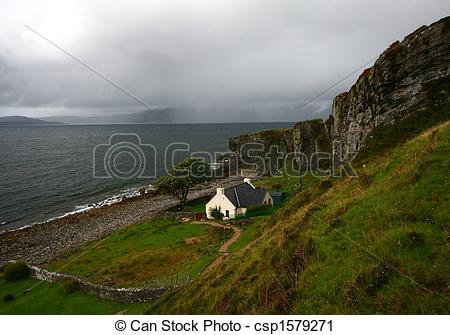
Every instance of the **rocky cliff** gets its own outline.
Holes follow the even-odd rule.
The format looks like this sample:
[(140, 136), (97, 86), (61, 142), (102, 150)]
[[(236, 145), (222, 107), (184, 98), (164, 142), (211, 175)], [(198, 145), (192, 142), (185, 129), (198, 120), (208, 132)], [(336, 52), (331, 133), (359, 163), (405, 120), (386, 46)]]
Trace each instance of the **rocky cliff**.
[(318, 157), (313, 157), (313, 154), (319, 152), (331, 152), (330, 133), (330, 123), (319, 119), (298, 122), (292, 129), (270, 130), (264, 131), (253, 134), (248, 134), (235, 137), (229, 139), (229, 148), (236, 156), (240, 158), (240, 166), (247, 169), (252, 164), (257, 164), (260, 171), (264, 174), (275, 172), (281, 167), (284, 160), (291, 158), (298, 158), (302, 169), (310, 167), (314, 169), (318, 166)]
[(319, 164), (319, 157), (313, 154), (322, 152), (331, 153), (330, 130), (330, 125), (328, 121), (324, 121), (320, 119), (312, 120), (299, 122), (293, 127), (294, 149), (302, 170), (307, 169), (316, 169)]
[(263, 131), (253, 134), (248, 134), (235, 137), (229, 139), (229, 148), (240, 160), (240, 167), (245, 169), (246, 168), (254, 167), (253, 164), (256, 164), (258, 170), (264, 174), (268, 174), (277, 170), (283, 163), (282, 161), (288, 154), (296, 151), (294, 136), (292, 129), (277, 129)]
[(360, 150), (368, 134), (375, 128), (381, 125), (390, 124), (413, 113), (419, 108), (428, 103), (430, 91), (426, 88), (434, 81), (440, 80), (450, 75), (450, 16), (428, 26), (423, 26), (408, 36), (401, 42), (395, 42), (381, 55), (372, 68), (366, 69), (349, 91), (338, 95), (333, 101), (331, 120), (331, 140), (341, 142), (344, 157), (349, 157)]
[[(424, 26), (407, 36), (402, 42), (396, 41), (382, 54), (371, 68), (364, 70), (349, 92), (342, 93), (333, 100), (332, 114), (327, 121), (317, 120), (299, 122), (291, 129), (280, 131), (268, 131), (252, 135), (245, 135), (230, 139), (230, 150), (241, 157), (247, 157), (246, 147), (250, 143), (260, 143), (264, 150), (260, 155), (266, 159), (272, 146), (280, 146), (282, 154), (303, 152), (308, 158), (317, 152), (331, 152), (333, 143), (339, 143), (340, 153), (345, 160), (351, 159), (361, 150), (368, 135), (377, 127), (394, 123), (411, 115), (437, 98), (448, 100), (448, 92), (450, 73), (450, 17), (446, 17), (429, 26)], [(317, 162), (313, 158), (310, 168), (317, 168)], [(302, 162), (302, 166), (306, 167), (306, 162)]]

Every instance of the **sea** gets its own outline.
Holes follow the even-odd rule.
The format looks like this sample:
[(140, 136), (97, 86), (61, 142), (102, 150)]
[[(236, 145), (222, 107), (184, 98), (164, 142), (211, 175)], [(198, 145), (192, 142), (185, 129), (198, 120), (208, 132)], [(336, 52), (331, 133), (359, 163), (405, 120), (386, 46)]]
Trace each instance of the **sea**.
[(0, 232), (19, 229), (32, 224), (45, 222), (59, 217), (89, 210), (93, 208), (109, 205), (137, 195), (143, 190), (149, 189), (156, 179), (166, 174), (171, 167), (182, 159), (193, 154), (198, 157), (204, 157), (208, 162), (213, 162), (218, 154), (228, 152), (228, 139), (233, 136), (265, 130), (291, 127), (293, 123), (224, 123), (220, 124), (150, 124), (98, 125), (50, 125), (0, 126)]

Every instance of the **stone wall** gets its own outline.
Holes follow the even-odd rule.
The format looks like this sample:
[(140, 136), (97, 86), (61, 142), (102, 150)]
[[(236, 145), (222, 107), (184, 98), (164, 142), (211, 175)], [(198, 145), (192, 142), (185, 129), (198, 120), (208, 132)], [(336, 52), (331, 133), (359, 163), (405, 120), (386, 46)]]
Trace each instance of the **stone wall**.
[(31, 271), (31, 276), (44, 282), (52, 283), (61, 282), (67, 280), (73, 281), (77, 283), (81, 291), (94, 295), (100, 298), (117, 301), (125, 303), (146, 303), (151, 302), (161, 297), (164, 292), (170, 290), (171, 288), (164, 287), (156, 288), (115, 288), (94, 284), (75, 276), (57, 272), (51, 272), (35, 266), (28, 265)]
[(196, 212), (172, 212), (166, 211), (164, 212), (158, 213), (156, 217), (163, 219), (176, 219), (180, 220), (185, 219), (195, 220), (196, 218)]

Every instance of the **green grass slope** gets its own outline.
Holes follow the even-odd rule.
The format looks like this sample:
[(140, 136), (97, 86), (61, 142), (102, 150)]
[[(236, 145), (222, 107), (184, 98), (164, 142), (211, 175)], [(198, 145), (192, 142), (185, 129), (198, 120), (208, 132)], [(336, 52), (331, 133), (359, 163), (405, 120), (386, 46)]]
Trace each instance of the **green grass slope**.
[(189, 286), (168, 294), (149, 308), (150, 313), (202, 313), (206, 314), (229, 313), (368, 314), (376, 313), (411, 314), (450, 314), (449, 286), (450, 270), (449, 233), (450, 203), (450, 121), (429, 129), (396, 147), (371, 156), (357, 170), (359, 177), (320, 181), (305, 191), (297, 194), (280, 210), (261, 221), (232, 249), (233, 255), (214, 270), (201, 275)]
[[(92, 282), (112, 286), (156, 287), (183, 284), (187, 278), (193, 278), (201, 272), (217, 257), (219, 248), (231, 235), (230, 231), (207, 226), (181, 222), (173, 219), (155, 219), (129, 227), (100, 240), (88, 244), (79, 250), (71, 253), (49, 265), (49, 270), (64, 272), (82, 277)], [(78, 290), (69, 293), (64, 290), (64, 282), (51, 284), (29, 278), (15, 282), (7, 282), (0, 271), (0, 314), (115, 314), (119, 312), (127, 314), (144, 314), (148, 309), (148, 304), (126, 304), (99, 298)], [(6, 295), (13, 295), (14, 299), (10, 301), (5, 300)]]
[[(98, 298), (94, 296), (78, 291), (66, 294), (59, 284), (50, 284), (39, 281), (35, 279), (27, 279), (16, 282), (6, 282), (0, 274), (0, 315), (6, 315), (10, 314), (19, 315), (35, 314), (42, 315), (56, 314), (61, 315), (73, 315), (94, 314), (107, 315), (119, 313), (136, 314), (141, 314), (145, 313), (147, 309), (147, 305), (143, 304), (127, 304)], [(7, 302), (2, 300), (5, 295), (14, 295), (14, 300)]]
[(92, 282), (105, 285), (120, 287), (154, 287), (167, 286), (176, 284), (175, 280), (183, 282), (187, 279), (195, 277), (206, 268), (218, 254), (218, 249), (231, 235), (230, 231), (216, 228), (209, 226), (186, 223), (173, 219), (154, 219), (147, 222), (132, 226), (112, 234), (101, 240), (90, 243), (78, 250), (50, 264), (49, 269), (53, 271), (59, 271), (86, 278)]

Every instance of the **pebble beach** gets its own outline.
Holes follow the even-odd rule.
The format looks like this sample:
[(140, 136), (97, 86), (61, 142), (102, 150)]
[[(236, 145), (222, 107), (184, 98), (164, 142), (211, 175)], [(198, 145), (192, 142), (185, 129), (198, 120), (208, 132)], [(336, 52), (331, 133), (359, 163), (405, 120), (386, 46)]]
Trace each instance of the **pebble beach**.
[[(43, 223), (33, 225), (17, 230), (0, 233), (0, 267), (11, 260), (22, 260), (28, 263), (39, 266), (44, 265), (50, 261), (78, 248), (89, 242), (97, 240), (123, 228), (148, 220), (160, 213), (165, 211), (175, 206), (179, 203), (176, 198), (166, 195), (145, 194), (107, 206), (90, 210), (82, 213), (77, 213)], [(189, 200), (193, 200), (214, 194), (217, 186), (227, 187), (237, 184), (243, 180), (240, 176), (214, 181), (190, 191)]]

